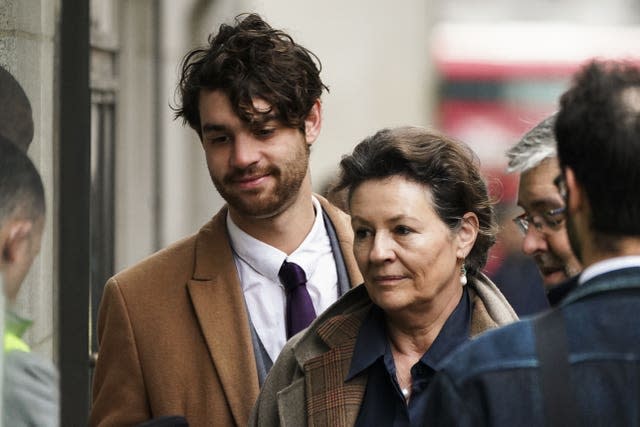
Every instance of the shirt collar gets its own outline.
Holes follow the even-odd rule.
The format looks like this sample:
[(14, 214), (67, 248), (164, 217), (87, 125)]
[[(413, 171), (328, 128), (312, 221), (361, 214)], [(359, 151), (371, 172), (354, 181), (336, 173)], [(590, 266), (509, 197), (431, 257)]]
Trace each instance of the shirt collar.
[(374, 304), (362, 324), (358, 333), (349, 372), (345, 380), (349, 380), (372, 365), (378, 359), (384, 356), (387, 351), (388, 341), (386, 331), (386, 325), (384, 321), (384, 313), (382, 309)]
[[(384, 318), (384, 311), (374, 304), (369, 314), (365, 318), (358, 333), (349, 372), (345, 380), (349, 380), (368, 368), (381, 357), (390, 356), (390, 351)], [(471, 309), (470, 300), (466, 286), (460, 301), (445, 323), (442, 329), (431, 346), (419, 360), (435, 370), (441, 361), (453, 350), (468, 339), (469, 335), (471, 318)]]
[(461, 344), (468, 340), (470, 335), (471, 313), (471, 302), (468, 294), (467, 287), (464, 287), (462, 296), (460, 301), (445, 323), (442, 329), (429, 349), (422, 357), (421, 361), (435, 370), (436, 370), (442, 360)]
[(579, 284), (581, 285), (595, 277), (608, 272), (625, 268), (634, 267), (640, 267), (640, 256), (624, 256), (622, 257), (616, 257), (597, 262), (586, 268), (579, 276)]
[(242, 230), (234, 222), (227, 211), (227, 228), (232, 248), (236, 255), (240, 258), (258, 273), (275, 282), (279, 282), (278, 273), (284, 261), (294, 262), (302, 267), (309, 278), (313, 273), (316, 265), (313, 261), (316, 257), (317, 247), (316, 242), (320, 239), (326, 238), (326, 232), (322, 215), (322, 209), (318, 200), (312, 195), (312, 201), (315, 213), (315, 218), (311, 229), (301, 244), (289, 256), (284, 252), (255, 238)]

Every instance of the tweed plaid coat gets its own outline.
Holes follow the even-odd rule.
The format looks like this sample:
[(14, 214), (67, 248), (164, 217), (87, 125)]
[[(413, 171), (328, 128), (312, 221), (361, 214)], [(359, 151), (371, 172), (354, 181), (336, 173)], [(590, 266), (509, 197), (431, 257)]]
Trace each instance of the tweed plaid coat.
[[(359, 328), (372, 303), (364, 286), (359, 286), (346, 294), (312, 323), (308, 329), (295, 336), (287, 343), (268, 376), (252, 413), (249, 425), (265, 427), (278, 426), (329, 426), (333, 427), (354, 425), (363, 399), (367, 381), (366, 371), (347, 382), (343, 381), (348, 373)], [(486, 330), (518, 320), (514, 311), (495, 285), (484, 275), (468, 284), (472, 304), (471, 335), (474, 336)]]

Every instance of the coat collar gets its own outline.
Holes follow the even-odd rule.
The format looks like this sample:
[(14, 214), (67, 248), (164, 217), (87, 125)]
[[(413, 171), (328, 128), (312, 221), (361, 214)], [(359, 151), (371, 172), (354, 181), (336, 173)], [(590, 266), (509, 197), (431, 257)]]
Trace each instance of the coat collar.
[[(367, 380), (366, 373), (361, 374), (346, 382), (357, 336), (361, 323), (371, 307), (371, 302), (364, 286), (359, 286), (347, 293), (337, 303), (316, 319), (293, 347), (294, 356), (305, 375), (278, 394), (279, 411), (285, 419), (284, 425), (296, 425), (293, 421), (302, 418), (307, 420), (309, 426), (320, 425), (330, 425), (335, 426), (354, 425), (363, 399)], [(303, 411), (291, 411), (290, 407), (285, 409), (286, 398), (288, 396), (305, 396), (305, 407)]]
[(314, 195), (319, 201), (323, 209), (328, 216), (333, 225), (342, 255), (343, 260), (352, 286), (357, 286), (363, 282), (363, 277), (357, 265), (353, 252), (353, 240), (354, 236), (349, 216), (332, 204), (322, 196), (315, 194)]
[(231, 249), (227, 235), (225, 218), (227, 210), (223, 208), (215, 217), (198, 232), (195, 245), (195, 261), (193, 277), (187, 285), (189, 294), (201, 329), (235, 421), (239, 425), (246, 425), (253, 404), (257, 398), (259, 392), (258, 377), (250, 333), (248, 316)]
[(594, 277), (580, 285), (570, 292), (560, 304), (561, 307), (592, 295), (611, 291), (627, 289), (636, 289), (640, 288), (640, 267), (630, 267), (617, 270), (610, 271)]

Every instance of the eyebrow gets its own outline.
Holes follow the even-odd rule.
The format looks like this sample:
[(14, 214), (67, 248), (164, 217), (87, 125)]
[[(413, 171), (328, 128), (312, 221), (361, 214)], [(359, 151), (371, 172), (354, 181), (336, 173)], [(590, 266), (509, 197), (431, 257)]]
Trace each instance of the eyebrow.
[[(400, 214), (387, 219), (385, 219), (385, 223), (392, 223), (404, 220), (420, 221), (420, 219), (416, 217), (403, 214)], [(352, 222), (358, 221), (361, 222), (368, 223), (369, 221), (359, 216), (353, 216), (352, 214)]]
[(247, 125), (251, 128), (253, 128), (264, 125), (272, 121), (279, 122), (278, 115), (273, 112), (269, 112), (265, 113), (261, 113), (252, 115), (252, 121)]
[(211, 132), (218, 132), (227, 130), (227, 127), (223, 125), (213, 124), (204, 124), (202, 127), (202, 132), (203, 134)]
[[(243, 123), (246, 127), (250, 129), (254, 129), (257, 127), (262, 126), (270, 122), (279, 122), (278, 116), (274, 113), (263, 113), (265, 114), (253, 115), (254, 120), (248, 123), (244, 122)], [(227, 126), (220, 124), (211, 123), (207, 123), (202, 125), (202, 133), (205, 134), (212, 132), (222, 132), (228, 130)], [(256, 120), (256, 116), (260, 118)]]
[[(560, 197), (556, 199), (552, 197), (547, 197), (535, 200), (531, 204), (531, 210), (535, 210), (541, 208), (549, 208), (553, 209), (564, 205)], [(520, 200), (517, 201), (517, 206), (526, 211), (528, 210), (522, 205)]]

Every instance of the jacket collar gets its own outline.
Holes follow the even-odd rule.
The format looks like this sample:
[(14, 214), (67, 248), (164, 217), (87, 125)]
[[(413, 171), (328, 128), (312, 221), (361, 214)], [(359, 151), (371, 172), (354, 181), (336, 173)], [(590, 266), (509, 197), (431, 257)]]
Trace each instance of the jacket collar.
[(196, 238), (195, 249), (195, 261), (193, 277), (187, 285), (189, 294), (212, 360), (218, 374), (236, 424), (245, 426), (248, 422), (248, 417), (259, 392), (258, 376), (249, 326), (249, 320), (227, 233), (225, 220), (227, 209), (223, 208), (213, 219), (200, 230)]
[[(293, 346), (293, 354), (301, 371), (308, 361), (326, 352), (327, 348), (334, 348), (350, 340), (355, 340), (362, 320), (372, 303), (364, 286), (360, 285), (354, 288), (341, 297), (338, 301), (317, 317), (307, 329), (301, 335)], [(358, 312), (358, 319), (354, 320), (351, 315)]]
[[(366, 372), (358, 375), (346, 382), (358, 333), (363, 320), (372, 305), (364, 286), (359, 286), (344, 295), (342, 299), (329, 310), (318, 323), (314, 336), (310, 334), (302, 338), (294, 348), (294, 353), (304, 373), (304, 391), (307, 417), (309, 425), (355, 425), (366, 387), (367, 377)], [(311, 352), (303, 350), (311, 347), (307, 345), (310, 339), (319, 340), (312, 347), (325, 350)]]
[(640, 288), (640, 267), (631, 267), (612, 271), (596, 276), (575, 288), (562, 302), (560, 306), (564, 306), (578, 300), (600, 293), (625, 289), (636, 289)]
[(6, 353), (15, 350), (26, 352), (30, 352), (30, 347), (21, 339), (24, 334), (32, 324), (34, 322), (19, 316), (11, 310), (5, 310), (5, 326), (3, 344), (5, 354)]
[(330, 425), (334, 426), (354, 425), (364, 394), (367, 379), (366, 375), (359, 375), (345, 383), (359, 327), (371, 305), (366, 289), (361, 285), (348, 292), (332, 306), (323, 313), (302, 333), (293, 337), (288, 345), (292, 345), (293, 356), (297, 364), (298, 377), (276, 394), (280, 426), (314, 425)]
[(22, 317), (10, 310), (5, 310), (5, 333), (9, 333), (19, 338), (21, 338), (32, 325), (33, 321)]
[[(332, 245), (333, 250), (339, 249), (341, 257), (345, 267), (352, 287), (362, 283), (363, 277), (357, 265), (353, 252), (353, 240), (354, 236), (349, 216), (318, 194), (314, 194), (320, 203), (323, 210), (331, 221), (333, 230), (340, 246), (335, 247)], [(336, 260), (339, 265), (339, 257), (336, 257)], [(328, 232), (330, 232), (329, 227), (327, 227)]]

